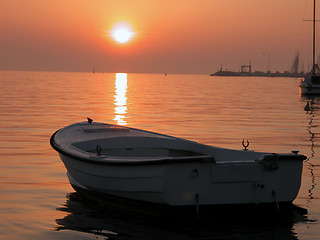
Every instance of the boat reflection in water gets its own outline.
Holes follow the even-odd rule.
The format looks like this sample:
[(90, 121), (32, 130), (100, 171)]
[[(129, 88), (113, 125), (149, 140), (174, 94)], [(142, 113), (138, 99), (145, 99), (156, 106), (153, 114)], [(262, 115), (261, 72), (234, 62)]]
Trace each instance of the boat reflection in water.
[(310, 186), (308, 190), (308, 202), (310, 203), (313, 198), (314, 200), (314, 193), (316, 184), (317, 186), (316, 179), (317, 174), (316, 172), (317, 170), (315, 166), (319, 158), (318, 153), (315, 151), (320, 147), (319, 142), (317, 142), (320, 137), (319, 126), (319, 118), (317, 118), (319, 114), (320, 108), (320, 96), (302, 96), (302, 100), (306, 102), (306, 105), (304, 109), (306, 111), (308, 122), (307, 130), (309, 134), (310, 138), (309, 137), (310, 145), (310, 154), (305, 162), (306, 167), (310, 172), (310, 177), (311, 181)]
[(200, 215), (197, 218), (194, 210), (192, 215), (187, 215), (182, 211), (178, 211), (155, 215), (150, 212), (148, 214), (140, 212), (128, 205), (120, 207), (119, 202), (111, 201), (101, 201), (101, 199), (89, 199), (77, 193), (72, 193), (67, 196), (67, 200), (63, 207), (56, 209), (68, 213), (63, 219), (56, 219), (57, 226), (55, 227), (55, 231), (68, 230), (84, 232), (94, 235), (96, 239), (104, 238), (109, 239), (182, 239), (261, 239), (261, 235), (268, 239), (272, 239), (276, 236), (277, 239), (297, 240), (297, 237), (293, 227), (296, 223), (308, 221), (306, 215), (305, 209), (295, 207), (280, 211), (275, 208), (271, 209), (257, 208), (249, 208), (243, 207), (239, 208), (221, 207), (200, 211)]
[(127, 105), (126, 107), (127, 101), (126, 93), (127, 91), (127, 73), (116, 73), (115, 76), (115, 88), (114, 103), (115, 107), (114, 109), (115, 115), (114, 119), (117, 123), (119, 125), (126, 125), (127, 123), (125, 114), (127, 113)]

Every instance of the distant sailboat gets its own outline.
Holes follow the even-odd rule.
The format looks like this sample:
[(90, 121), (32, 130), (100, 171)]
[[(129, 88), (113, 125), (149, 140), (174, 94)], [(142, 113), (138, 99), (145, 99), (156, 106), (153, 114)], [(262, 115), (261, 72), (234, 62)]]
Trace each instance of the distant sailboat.
[(93, 66), (93, 73), (95, 73), (95, 68)]
[(305, 95), (320, 94), (320, 75), (318, 74), (317, 76), (316, 71), (316, 70), (320, 70), (318, 64), (315, 63), (315, 25), (316, 21), (315, 10), (316, 9), (315, 4), (316, 0), (314, 0), (313, 19), (313, 64), (310, 76), (308, 76), (303, 79), (301, 79), (299, 86), (301, 94)]

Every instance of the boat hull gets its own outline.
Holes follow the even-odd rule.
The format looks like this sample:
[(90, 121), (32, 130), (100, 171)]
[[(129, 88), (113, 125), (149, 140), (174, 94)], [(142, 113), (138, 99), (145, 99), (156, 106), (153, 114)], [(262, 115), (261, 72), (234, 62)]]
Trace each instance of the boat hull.
[(303, 95), (320, 95), (320, 84), (317, 88), (316, 86), (304, 87), (300, 86), (300, 93)]
[(299, 89), (301, 94), (304, 95), (319, 95), (320, 93), (320, 80), (319, 76), (309, 76), (305, 78), (300, 80)]
[(260, 163), (225, 163), (219, 164), (211, 162), (204, 163), (160, 164), (128, 166), (110, 165), (95, 165), (60, 154), (60, 156), (68, 171), (69, 180), (72, 185), (83, 189), (124, 198), (172, 206), (206, 205), (249, 204), (292, 202), (296, 197), (299, 191), (302, 171), (302, 161), (292, 160), (277, 161), (277, 170), (268, 169)]

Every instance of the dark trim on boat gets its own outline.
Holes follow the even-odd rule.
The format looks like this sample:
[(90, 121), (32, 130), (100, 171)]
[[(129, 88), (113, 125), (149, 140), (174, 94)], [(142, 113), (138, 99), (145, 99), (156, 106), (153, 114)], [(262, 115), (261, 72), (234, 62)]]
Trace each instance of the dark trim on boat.
[(279, 154), (279, 160), (300, 160), (302, 161), (307, 159), (308, 158), (304, 155), (298, 154), (294, 155), (288, 154)]
[(106, 160), (105, 158), (101, 158), (101, 160), (97, 159), (91, 159), (75, 156), (65, 151), (64, 151), (55, 144), (54, 139), (55, 135), (61, 130), (58, 130), (51, 136), (50, 141), (51, 147), (57, 151), (59, 153), (76, 160), (91, 163), (89, 164), (108, 165), (120, 165), (124, 166), (129, 165), (150, 165), (169, 164), (173, 164), (191, 162), (200, 162), (204, 163), (209, 162), (215, 162), (215, 161), (214, 157), (207, 155), (200, 156), (180, 157), (168, 157), (151, 161), (150, 160), (128, 161), (123, 161)]
[[(173, 164), (191, 162), (200, 162), (204, 163), (209, 162), (215, 162), (215, 158), (213, 156), (205, 155), (201, 156), (179, 157), (169, 157), (152, 161), (148, 160), (130, 161), (123, 161), (106, 160), (105, 158), (101, 158), (101, 160), (97, 159), (91, 159), (79, 157), (73, 155), (69, 153), (62, 150), (62, 149), (55, 145), (54, 139), (55, 135), (61, 130), (57, 130), (50, 138), (50, 143), (53, 149), (55, 149), (59, 153), (76, 160), (81, 161), (87, 162), (92, 164), (105, 165), (148, 165), (169, 164)], [(303, 161), (308, 158), (304, 155), (298, 154), (287, 154), (272, 154), (272, 160), (299, 160)]]

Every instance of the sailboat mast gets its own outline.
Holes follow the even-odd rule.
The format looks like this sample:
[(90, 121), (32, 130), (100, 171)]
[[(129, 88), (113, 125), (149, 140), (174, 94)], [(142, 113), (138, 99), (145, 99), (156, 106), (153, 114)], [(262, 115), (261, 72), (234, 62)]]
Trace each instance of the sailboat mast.
[(316, 17), (315, 19), (316, 15), (315, 17), (316, 13), (315, 12), (316, 7), (315, 3), (316, 5), (316, 0), (314, 0), (313, 19), (313, 60), (312, 75), (315, 75), (315, 67), (316, 69), (315, 60), (315, 27)]

